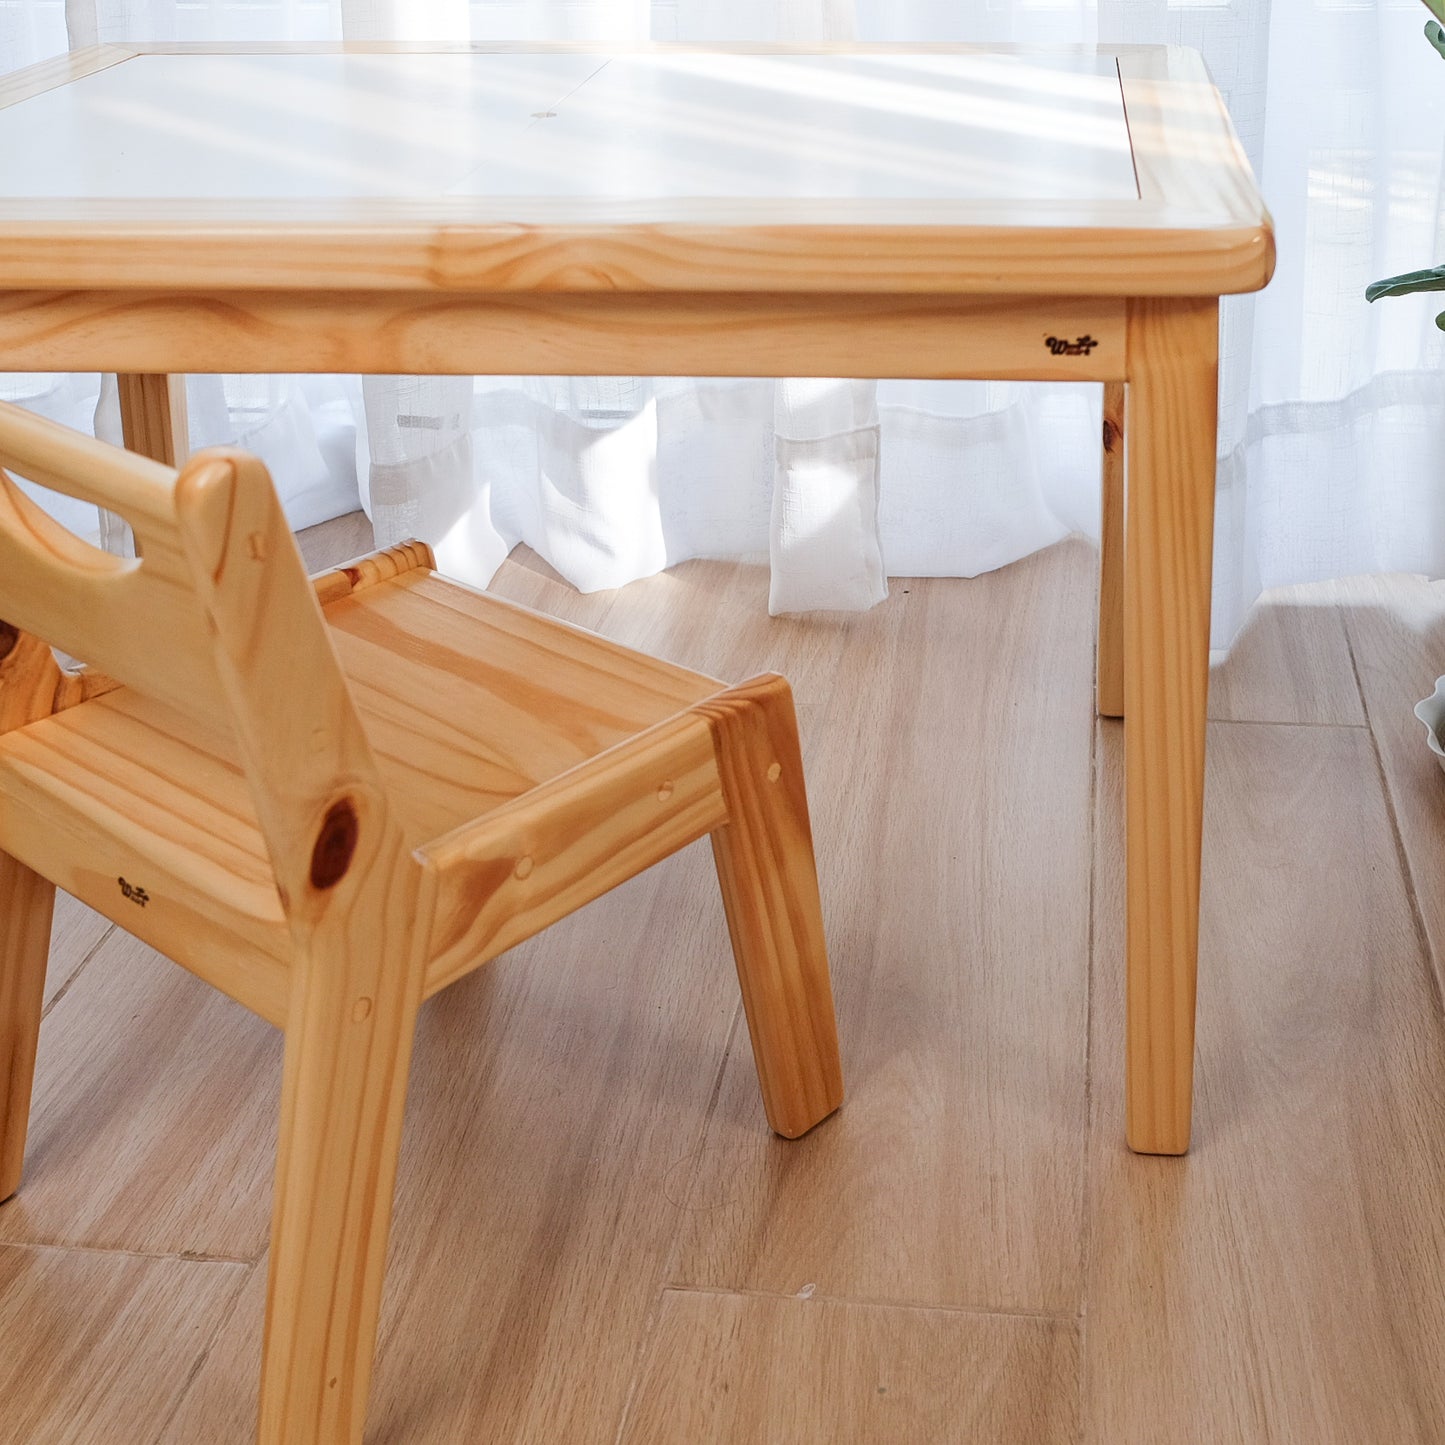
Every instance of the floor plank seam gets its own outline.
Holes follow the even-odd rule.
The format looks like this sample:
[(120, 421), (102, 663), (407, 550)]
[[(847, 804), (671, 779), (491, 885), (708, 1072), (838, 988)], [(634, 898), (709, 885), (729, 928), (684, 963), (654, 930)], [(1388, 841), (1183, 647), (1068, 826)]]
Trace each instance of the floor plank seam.
[(175, 1252), (103, 1246), (40, 1240), (6, 1239), (0, 1241), (0, 1249), (64, 1252), (75, 1254), (126, 1257), (155, 1261), (166, 1261), (193, 1264), (238, 1266), (245, 1269), (253, 1268), (259, 1260), (250, 1258), (187, 1251)]
[(793, 1300), (803, 1303), (835, 1303), (877, 1308), (921, 1312), (939, 1312), (989, 1318), (1036, 1320), (1079, 1325), (1082, 1317), (1079, 1310), (1054, 1310), (1019, 1307), (954, 1304), (932, 1301), (916, 1301), (848, 1295), (836, 1295), (817, 1292), (806, 1295), (754, 1289), (673, 1283), (664, 1286), (663, 1294), (670, 1292), (774, 1301)]
[(86, 952), (72, 973), (42, 1009), (42, 1022), (68, 993), (98, 952), (112, 937), (117, 931), (118, 925), (111, 923)]
[(251, 1277), (251, 1270), (262, 1267), (260, 1260), (242, 1274), (227, 1305), (219, 1311), (216, 1323), (196, 1357), (183, 1383), (176, 1392), (170, 1408), (166, 1410), (158, 1428), (152, 1439), (152, 1445), (162, 1445), (173, 1422), (179, 1414), (197, 1379), (208, 1362), (217, 1342), (234, 1315)]
[(1323, 729), (1350, 730), (1355, 731), (1370, 730), (1368, 722), (1355, 723), (1337, 722), (1302, 722), (1291, 720), (1269, 719), (1253, 719), (1233, 717), (1220, 718), (1210, 715), (1207, 720), (1210, 726), (1232, 726)]
[(1352, 673), (1366, 718), (1373, 759), (1395, 849), (1397, 865), (1408, 900), (1413, 927), (1418, 947), (1432, 980), (1432, 994), (1437, 1010), (1437, 1019), (1445, 1019), (1445, 985), (1442, 981), (1441, 961), (1436, 958), (1425, 922), (1408, 851), (1405, 845), (1391, 785), (1363, 686), (1350, 629), (1346, 625), (1345, 632)]
[[(613, 1445), (622, 1445), (647, 1362), (647, 1357), (659, 1324), (663, 1300), (670, 1286), (669, 1282), (677, 1267), (684, 1221), (689, 1217), (688, 1205), (697, 1184), (698, 1170), (694, 1168), (684, 1196), (684, 1204), (677, 1211), (667, 1257), (663, 1266), (660, 1286), (655, 1292), (639, 1336), (633, 1369), (619, 1417)], [(698, 1135), (698, 1147), (694, 1152), (695, 1157), (702, 1154), (725, 1080), (727, 1068), (735, 1046), (742, 1016), (742, 1006), (740, 1001), (734, 1006), (732, 1018)]]

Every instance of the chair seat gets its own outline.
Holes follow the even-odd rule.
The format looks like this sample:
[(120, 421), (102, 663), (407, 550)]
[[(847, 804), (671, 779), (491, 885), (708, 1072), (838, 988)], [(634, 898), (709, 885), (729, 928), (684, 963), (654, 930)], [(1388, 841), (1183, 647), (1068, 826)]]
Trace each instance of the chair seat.
[[(349, 686), (408, 841), (418, 848), (722, 689), (723, 684), (417, 568), (323, 603)], [(0, 736), (0, 849), (55, 877), (82, 899), (198, 972), (212, 973), (218, 951), (235, 955), (237, 997), (277, 1023), (284, 1017), (289, 940), (262, 833), (231, 740), (126, 687)], [(153, 873), (171, 880), (163, 898), (146, 885)], [(91, 866), (76, 868), (76, 838)]]
[(426, 843), (723, 689), (726, 684), (627, 649), (601, 637), (418, 569), (330, 603), (324, 608), (341, 661), (383, 775), (413, 847)]

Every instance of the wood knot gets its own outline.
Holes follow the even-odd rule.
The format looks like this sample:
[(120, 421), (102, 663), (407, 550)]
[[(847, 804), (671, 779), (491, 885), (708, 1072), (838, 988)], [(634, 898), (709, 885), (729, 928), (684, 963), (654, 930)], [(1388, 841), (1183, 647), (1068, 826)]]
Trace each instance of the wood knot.
[(1115, 451), (1121, 438), (1119, 429), (1112, 420), (1105, 418), (1103, 422), (1102, 433), (1103, 446), (1105, 451), (1111, 453)]
[(349, 869), (358, 842), (359, 824), (353, 802), (348, 798), (342, 798), (331, 805), (321, 825), (311, 858), (310, 879), (312, 886), (319, 890), (327, 890), (339, 883)]
[(19, 642), (20, 634), (19, 629), (13, 625), (0, 620), (0, 660), (4, 660), (15, 648)]

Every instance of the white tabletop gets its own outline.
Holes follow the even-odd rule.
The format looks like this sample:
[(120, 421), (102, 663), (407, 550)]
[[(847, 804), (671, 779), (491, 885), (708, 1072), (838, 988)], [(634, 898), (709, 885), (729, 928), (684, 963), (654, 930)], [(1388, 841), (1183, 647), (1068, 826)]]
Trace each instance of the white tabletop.
[(976, 53), (678, 54), (609, 55), (593, 53), (413, 54), (143, 54), (0, 109), (0, 200), (29, 198), (226, 200), (469, 197), (1007, 200), (1135, 200), (1139, 196), (1117, 65), (1111, 56), (1085, 53), (1038, 56)]
[(0, 78), (0, 293), (131, 290), (592, 294), (1219, 295), (1263, 286), (1274, 262), (1272, 227), (1222, 101), (1196, 52), (1167, 46), (982, 48), (973, 46), (649, 47), (625, 53), (589, 46), (440, 47), (368, 44), (315, 46), (173, 45), (91, 47)]

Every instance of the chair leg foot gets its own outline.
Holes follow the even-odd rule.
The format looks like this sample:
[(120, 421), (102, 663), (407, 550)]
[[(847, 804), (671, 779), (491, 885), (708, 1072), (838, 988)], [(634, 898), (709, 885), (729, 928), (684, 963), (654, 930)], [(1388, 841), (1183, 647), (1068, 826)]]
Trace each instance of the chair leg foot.
[(18, 1190), (22, 1171), (40, 1023), (55, 889), (52, 884), (7, 854), (0, 853), (0, 1202)]
[(779, 676), (764, 676), (711, 700), (703, 707), (713, 724), (720, 778), (730, 821), (711, 836), (731, 936), (768, 1123), (781, 1136), (794, 1138), (806, 1132), (841, 1105), (843, 1089), (834, 1010), (795, 713), (788, 684)]

